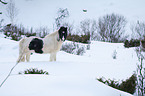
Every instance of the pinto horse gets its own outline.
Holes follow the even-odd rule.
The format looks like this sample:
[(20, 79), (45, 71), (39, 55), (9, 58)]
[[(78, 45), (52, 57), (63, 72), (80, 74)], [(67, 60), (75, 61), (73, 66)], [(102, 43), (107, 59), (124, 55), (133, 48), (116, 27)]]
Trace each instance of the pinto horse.
[(66, 40), (67, 34), (67, 28), (65, 27), (60, 27), (60, 29), (59, 30), (48, 35), (43, 38), (35, 37), (29, 37), (21, 39), (19, 43), (19, 57), (17, 62), (19, 63), (20, 62), (25, 62), (25, 58), (28, 63), (30, 61), (30, 57), (31, 53), (35, 53), (44, 54), (49, 53), (50, 55), (50, 61), (56, 61), (56, 55), (58, 51), (59, 51), (61, 47), (63, 42)]

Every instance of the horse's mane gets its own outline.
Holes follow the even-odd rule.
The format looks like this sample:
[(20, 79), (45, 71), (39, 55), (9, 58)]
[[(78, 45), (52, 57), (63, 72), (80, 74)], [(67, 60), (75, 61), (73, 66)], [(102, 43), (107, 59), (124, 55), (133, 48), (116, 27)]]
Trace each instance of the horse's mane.
[(51, 33), (45, 36), (46, 37), (54, 36), (58, 34), (58, 31)]

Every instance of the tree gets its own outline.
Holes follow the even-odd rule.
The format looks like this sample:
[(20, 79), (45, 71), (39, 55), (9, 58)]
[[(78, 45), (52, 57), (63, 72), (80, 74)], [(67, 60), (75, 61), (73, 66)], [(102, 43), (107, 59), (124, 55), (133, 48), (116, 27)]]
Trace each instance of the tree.
[(67, 8), (66, 9), (60, 8), (59, 8), (57, 12), (57, 16), (58, 15), (56, 19), (55, 18), (55, 22), (57, 29), (62, 26), (65, 22), (65, 19), (69, 17), (69, 12)]
[(137, 21), (136, 25), (132, 25), (131, 27), (132, 33), (132, 37), (140, 40), (144, 40), (145, 38), (145, 22), (143, 22)]
[(97, 34), (97, 24), (95, 20), (86, 19), (80, 22), (80, 28), (79, 32), (80, 32), (84, 35), (89, 35), (91, 41), (92, 40), (96, 40), (97, 36), (96, 32)]
[[(36, 35), (40, 37), (43, 38), (50, 33), (50, 31), (48, 27), (46, 26), (40, 26), (39, 28), (34, 31), (38, 34)], [(31, 30), (32, 30), (32, 29), (31, 28)]]
[(126, 29), (124, 29), (127, 22), (124, 16), (119, 15), (112, 13), (113, 14), (102, 16), (104, 17), (100, 17), (98, 23), (98, 29), (97, 27), (98, 34), (99, 34), (102, 41), (113, 42), (120, 42), (124, 40), (126, 38), (128, 38), (124, 36), (125, 30)]
[(96, 20), (92, 20), (91, 23), (91, 30), (90, 28), (91, 32), (91, 40), (98, 40), (97, 28), (97, 24)]
[(90, 24), (91, 20), (87, 19), (80, 22), (80, 27), (81, 31), (83, 34), (84, 35), (90, 35)]
[[(7, 4), (7, 3), (1, 0), (0, 0), (0, 4), (1, 3), (5, 5)], [(1, 12), (0, 12), (1, 15), (3, 13)]]
[(18, 14), (18, 9), (16, 8), (14, 0), (9, 0), (8, 5), (6, 10), (7, 12), (7, 16), (10, 20), (11, 24), (14, 25), (15, 20)]
[(5, 19), (1, 19), (0, 22), (0, 32), (2, 32), (2, 26), (3, 28), (2, 23), (4, 20)]
[(137, 48), (136, 50), (139, 62), (137, 66), (137, 72), (136, 70), (137, 76), (137, 96), (145, 96), (145, 72), (144, 63), (143, 62), (145, 58), (140, 48)]
[(62, 26), (67, 26), (67, 30), (69, 34), (73, 34), (74, 25), (67, 22), (66, 22), (62, 24), (64, 25)]

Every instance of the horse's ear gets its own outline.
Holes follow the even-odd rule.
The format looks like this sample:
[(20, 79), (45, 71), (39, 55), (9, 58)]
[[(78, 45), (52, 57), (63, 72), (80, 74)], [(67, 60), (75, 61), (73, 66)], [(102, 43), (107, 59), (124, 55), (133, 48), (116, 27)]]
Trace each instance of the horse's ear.
[(64, 26), (60, 27), (59, 32), (60, 30), (63, 31), (61, 30), (67, 31), (67, 27), (62, 27)]
[(67, 27), (65, 27), (66, 33), (66, 37), (68, 33)]
[(67, 27), (65, 27), (66, 32), (67, 31)]

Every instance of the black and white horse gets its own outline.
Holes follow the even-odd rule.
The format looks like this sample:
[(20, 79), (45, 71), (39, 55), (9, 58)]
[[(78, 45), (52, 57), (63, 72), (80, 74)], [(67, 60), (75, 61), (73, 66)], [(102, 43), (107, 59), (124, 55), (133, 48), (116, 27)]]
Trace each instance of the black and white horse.
[(19, 57), (17, 62), (19, 63), (20, 62), (25, 62), (25, 58), (28, 63), (30, 61), (30, 57), (31, 53), (37, 53), (44, 54), (49, 53), (50, 55), (50, 61), (56, 61), (56, 55), (58, 51), (59, 51), (61, 47), (63, 42), (66, 40), (67, 34), (67, 29), (66, 27), (62, 27), (57, 31), (52, 33), (46, 36), (43, 39), (38, 37), (32, 37), (22, 38), (24, 39), (20, 40), (19, 45)]

